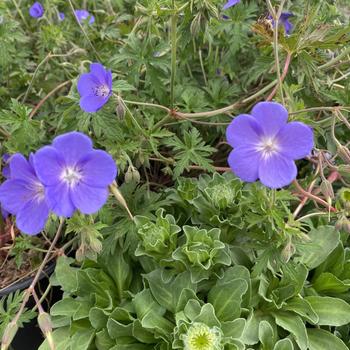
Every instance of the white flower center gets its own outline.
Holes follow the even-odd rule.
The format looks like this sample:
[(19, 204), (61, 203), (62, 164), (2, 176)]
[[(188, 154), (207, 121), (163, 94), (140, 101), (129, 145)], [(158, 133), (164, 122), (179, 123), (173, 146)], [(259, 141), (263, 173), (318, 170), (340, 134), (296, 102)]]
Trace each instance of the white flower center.
[(82, 175), (78, 168), (70, 167), (66, 167), (61, 174), (61, 179), (65, 182), (71, 187), (75, 186), (81, 179), (82, 177)]
[(257, 151), (260, 152), (265, 159), (270, 157), (274, 154), (276, 154), (279, 150), (279, 146), (277, 140), (274, 138), (265, 138), (261, 140), (261, 141), (257, 146)]
[(96, 87), (94, 91), (95, 96), (103, 97), (107, 97), (109, 95), (110, 91), (109, 87), (106, 85), (101, 85), (97, 87)]
[(34, 184), (33, 182), (34, 201), (35, 199), (38, 203), (39, 202), (43, 200), (44, 200), (45, 196), (45, 189), (43, 185), (39, 182), (35, 182)]

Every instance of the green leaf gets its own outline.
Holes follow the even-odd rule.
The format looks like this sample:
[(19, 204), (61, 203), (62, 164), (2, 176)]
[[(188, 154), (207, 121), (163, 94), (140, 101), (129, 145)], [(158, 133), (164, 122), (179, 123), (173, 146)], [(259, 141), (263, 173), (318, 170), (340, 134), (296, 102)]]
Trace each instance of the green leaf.
[(273, 350), (294, 350), (294, 348), (293, 344), (291, 340), (287, 338), (280, 340), (275, 344)]
[(343, 343), (343, 341), (331, 333), (325, 330), (321, 329), (309, 329), (307, 330), (309, 341), (309, 350), (319, 350), (323, 349), (342, 350), (346, 350), (350, 349)]
[(67, 316), (72, 317), (78, 309), (80, 305), (77, 301), (69, 297), (67, 297), (57, 302), (51, 307), (50, 314), (53, 316)]
[(267, 350), (272, 349), (274, 344), (275, 344), (275, 337), (276, 339), (275, 333), (272, 327), (268, 321), (264, 320), (260, 322), (259, 327), (259, 339), (261, 343), (263, 346), (262, 350)]
[(70, 345), (71, 349), (80, 350), (88, 350), (90, 346), (91, 345), (95, 335), (95, 331), (91, 329), (83, 329), (85, 330), (80, 330), (75, 333), (74, 334), (71, 338)]
[(233, 321), (230, 321), (221, 323), (221, 329), (226, 337), (237, 338), (235, 339), (241, 338), (243, 332), (246, 324), (246, 320), (243, 318), (238, 318)]
[(344, 293), (348, 291), (350, 287), (350, 283), (348, 281), (347, 283), (342, 281), (335, 276), (331, 273), (327, 272), (324, 272), (319, 275), (315, 280), (312, 285), (315, 290), (320, 293)]
[(72, 292), (76, 291), (78, 284), (76, 270), (77, 272), (77, 269), (70, 266), (70, 264), (74, 262), (74, 259), (68, 257), (64, 255), (61, 255), (57, 260), (55, 269), (55, 273), (54, 275), (64, 292)]
[(307, 300), (300, 297), (295, 297), (293, 298), (288, 300), (286, 304), (283, 306), (283, 310), (287, 311), (291, 311), (296, 313), (306, 319), (310, 322), (314, 324), (318, 322), (319, 318), (318, 316), (310, 304)]
[(341, 326), (350, 323), (350, 306), (348, 303), (341, 299), (330, 297), (310, 296), (305, 298), (310, 304), (313, 309), (319, 317), (318, 325)]
[(330, 226), (325, 226), (315, 229), (311, 230), (308, 235), (310, 242), (305, 243), (296, 245), (297, 250), (300, 255), (301, 253), (300, 261), (304, 264), (310, 269), (312, 269), (320, 265), (337, 246), (339, 244), (340, 236), (338, 231), (334, 227)]
[[(70, 332), (69, 327), (64, 327), (53, 331), (52, 335), (55, 346), (55, 350), (70, 350)], [(41, 345), (38, 350), (51, 350), (47, 341), (46, 339)]]
[(300, 317), (293, 314), (289, 312), (281, 312), (283, 311), (274, 313), (275, 318), (277, 325), (278, 325), (291, 333), (295, 339), (301, 350), (307, 350), (308, 346), (308, 341), (305, 324)]
[(188, 170), (190, 165), (197, 165), (209, 171), (213, 171), (212, 161), (208, 158), (217, 150), (210, 146), (206, 145), (197, 129), (193, 128), (188, 132), (184, 130), (183, 141), (176, 136), (168, 141), (168, 145), (172, 146), (175, 153), (174, 157), (176, 160), (174, 171), (174, 178), (178, 177), (182, 174), (185, 169)]
[(227, 321), (232, 320), (240, 316), (240, 308), (242, 297), (246, 292), (248, 288), (247, 282), (243, 279), (236, 279), (226, 283), (217, 285), (212, 288), (209, 293), (208, 298), (209, 303), (213, 304), (217, 317), (222, 321)]

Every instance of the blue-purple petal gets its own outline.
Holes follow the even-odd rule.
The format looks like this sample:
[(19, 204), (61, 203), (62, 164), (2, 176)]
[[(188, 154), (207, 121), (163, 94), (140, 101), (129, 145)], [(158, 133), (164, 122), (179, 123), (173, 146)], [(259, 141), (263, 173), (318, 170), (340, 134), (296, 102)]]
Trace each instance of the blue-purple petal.
[(81, 97), (88, 95), (93, 95), (95, 91), (98, 87), (100, 83), (96, 76), (90, 73), (85, 73), (80, 76), (78, 81), (77, 84), (77, 89)]
[(11, 177), (13, 179), (20, 179), (26, 181), (35, 181), (36, 179), (36, 175), (34, 170), (32, 166), (22, 154), (18, 153), (12, 156), (9, 164)]
[(107, 200), (108, 196), (108, 188), (93, 187), (83, 183), (84, 182), (80, 182), (77, 186), (72, 189), (71, 194), (71, 198), (76, 208), (80, 210), (84, 214), (92, 214), (96, 212), (104, 205)]
[(106, 71), (103, 65), (99, 63), (91, 63), (90, 66), (90, 72), (98, 79), (101, 84), (106, 84)]
[(230, 154), (228, 158), (228, 163), (234, 174), (238, 177), (243, 181), (250, 182), (255, 182), (258, 178), (258, 170), (259, 166), (260, 154), (252, 148), (246, 148), (235, 148)]
[(259, 137), (262, 133), (261, 129), (255, 119), (251, 116), (247, 114), (243, 114), (237, 116), (230, 124), (227, 128), (226, 133), (226, 138), (228, 143), (233, 147), (238, 147), (251, 144), (257, 144), (259, 141)]
[(75, 210), (74, 204), (72, 202), (70, 194), (70, 190), (69, 186), (62, 182), (58, 184), (53, 186), (47, 186), (45, 194), (46, 194), (47, 202), (49, 207), (56, 215), (64, 217), (71, 217)]
[(287, 123), (288, 117), (288, 112), (284, 106), (278, 103), (274, 102), (260, 102), (254, 106), (251, 113), (252, 115), (257, 121), (266, 136), (271, 137), (275, 136), (283, 126)]
[(259, 178), (262, 184), (270, 188), (274, 189), (281, 188), (288, 185), (296, 178), (297, 174), (297, 168), (294, 161), (279, 154), (272, 155), (274, 156), (263, 159), (259, 162)]
[(32, 199), (25, 204), (19, 211), (16, 216), (16, 224), (19, 229), (23, 232), (30, 235), (34, 235), (40, 233), (44, 228), (48, 218), (49, 212), (48, 206), (44, 200), (39, 201)]
[(30, 7), (29, 12), (30, 16), (34, 18), (40, 18), (42, 17), (44, 13), (44, 9), (41, 3), (37, 2), (36, 2)]
[(278, 143), (280, 148), (279, 152), (285, 156), (294, 160), (301, 159), (311, 154), (311, 151), (314, 146), (313, 134), (313, 130), (308, 126), (300, 122), (292, 122), (285, 125), (280, 131), (277, 136)]
[(107, 102), (109, 98), (109, 96), (107, 97), (103, 97), (99, 96), (89, 95), (90, 96), (85, 96), (80, 99), (80, 106), (84, 111), (88, 113), (92, 113), (96, 112), (104, 106)]
[(105, 188), (113, 182), (117, 174), (117, 168), (115, 162), (111, 156), (107, 152), (100, 150), (94, 150), (85, 157), (81, 163), (81, 169), (83, 176), (82, 181), (86, 184), (97, 187), (105, 187)]
[(2, 207), (7, 211), (12, 214), (16, 214), (33, 196), (33, 189), (31, 189), (26, 181), (10, 179), (1, 184), (0, 189), (0, 202)]
[(64, 161), (63, 157), (58, 153), (57, 149), (51, 146), (45, 146), (36, 152), (34, 159), (34, 164), (37, 175), (40, 181), (45, 185), (51, 186), (59, 183), (60, 179), (60, 174), (61, 174)]
[(81, 158), (85, 157), (89, 153), (93, 151), (93, 147), (92, 142), (90, 138), (84, 134), (79, 132), (73, 131), (59, 136), (55, 138), (53, 142), (53, 146), (59, 153), (64, 159), (67, 165), (74, 165), (78, 163)]
[(225, 10), (241, 2), (239, 1), (241, 0), (228, 0), (226, 4), (223, 6), (223, 10)]

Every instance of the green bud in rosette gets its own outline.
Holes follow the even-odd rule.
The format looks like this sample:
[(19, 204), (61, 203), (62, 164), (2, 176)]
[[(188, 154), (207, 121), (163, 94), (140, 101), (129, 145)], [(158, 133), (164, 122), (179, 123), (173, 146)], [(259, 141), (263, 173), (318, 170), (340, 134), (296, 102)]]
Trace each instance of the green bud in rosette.
[(214, 206), (221, 209), (225, 209), (235, 204), (236, 200), (240, 199), (241, 195), (241, 189), (242, 185), (240, 181), (236, 178), (231, 178), (229, 179), (225, 176), (215, 173), (212, 180), (208, 184), (208, 185), (204, 190), (211, 202)]
[(156, 217), (155, 221), (143, 216), (136, 216), (135, 221), (137, 228), (138, 235), (140, 239), (139, 245), (135, 252), (136, 256), (146, 255), (154, 258), (158, 260), (170, 257), (173, 252), (176, 248), (177, 242), (177, 234), (181, 231), (180, 227), (176, 225), (175, 218), (171, 215), (165, 215), (164, 209), (158, 209), (156, 213)]
[(173, 254), (173, 259), (180, 261), (190, 269), (192, 280), (196, 282), (209, 278), (212, 269), (223, 265), (227, 266), (231, 264), (231, 258), (227, 247), (224, 243), (220, 241), (220, 230), (216, 228), (210, 230), (200, 229), (196, 227), (188, 226), (184, 226), (183, 229), (185, 234), (182, 238), (182, 244)]
[(182, 200), (184, 200), (190, 202), (195, 198), (197, 197), (199, 193), (198, 190), (197, 185), (195, 180), (190, 178), (179, 178), (178, 181), (179, 185), (178, 183), (177, 191)]

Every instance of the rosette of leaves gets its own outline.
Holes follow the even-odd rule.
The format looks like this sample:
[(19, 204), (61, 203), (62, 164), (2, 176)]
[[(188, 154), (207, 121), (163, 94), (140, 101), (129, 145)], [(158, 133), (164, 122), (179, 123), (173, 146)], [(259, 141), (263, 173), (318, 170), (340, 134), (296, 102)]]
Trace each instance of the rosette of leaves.
[[(185, 207), (187, 216), (191, 219), (192, 223), (196, 224), (201, 223), (206, 223), (213, 227), (219, 227), (223, 230), (229, 230), (232, 226), (242, 228), (242, 205), (238, 205), (242, 198), (242, 182), (231, 173), (225, 173), (222, 175), (215, 173), (212, 177), (206, 174), (201, 176), (198, 180), (183, 178), (179, 178), (175, 196), (178, 202), (188, 203)], [(190, 203), (192, 207), (188, 207)]]
[(210, 230), (202, 229), (192, 226), (183, 226), (184, 235), (180, 239), (180, 244), (179, 246), (172, 255), (173, 259), (182, 262), (190, 272), (192, 281), (196, 283), (209, 278), (210, 275), (219, 268), (225, 266), (229, 266), (231, 263), (231, 259), (228, 247), (226, 244), (220, 241), (220, 230), (216, 228)]
[(180, 227), (176, 225), (175, 218), (169, 214), (165, 215), (165, 209), (158, 209), (156, 213), (156, 217), (155, 221), (145, 216), (135, 216), (135, 222), (137, 226), (137, 231), (140, 241), (135, 252), (136, 257), (145, 255), (154, 258), (156, 261), (170, 257), (177, 245), (177, 234), (181, 231)]

